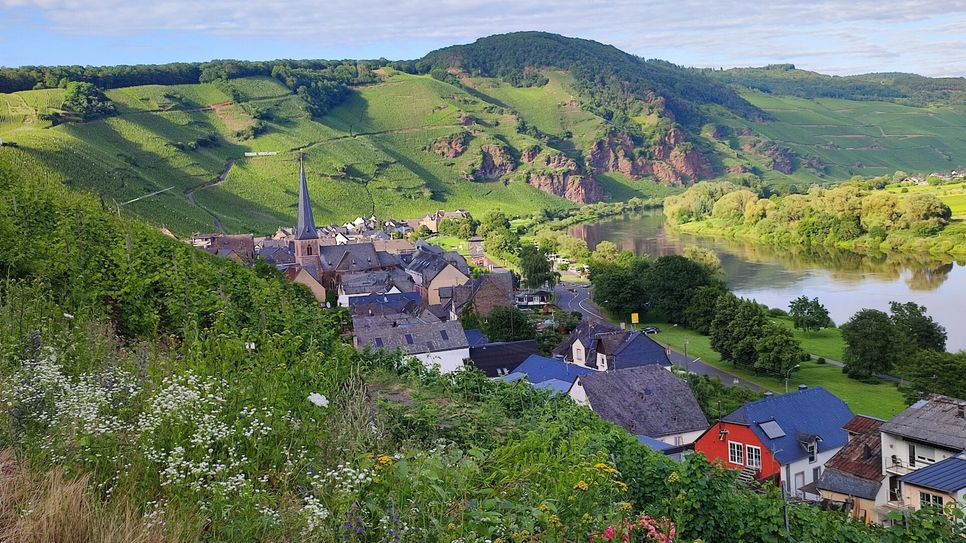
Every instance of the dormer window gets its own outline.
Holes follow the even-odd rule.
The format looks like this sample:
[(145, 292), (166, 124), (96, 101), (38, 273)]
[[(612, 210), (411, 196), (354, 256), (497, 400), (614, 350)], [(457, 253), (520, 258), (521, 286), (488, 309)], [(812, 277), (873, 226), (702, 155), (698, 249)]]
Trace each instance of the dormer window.
[(817, 461), (818, 447), (816, 441), (812, 441), (808, 443), (807, 448), (808, 453), (809, 463), (813, 463)]

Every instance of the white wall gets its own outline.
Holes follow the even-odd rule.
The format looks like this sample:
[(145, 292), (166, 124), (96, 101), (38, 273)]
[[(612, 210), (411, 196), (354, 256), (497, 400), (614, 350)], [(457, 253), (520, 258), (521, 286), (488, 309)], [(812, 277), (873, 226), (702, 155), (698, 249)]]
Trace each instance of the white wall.
[[(658, 437), (648, 436), (673, 446), (686, 445), (694, 443), (697, 438), (701, 436), (704, 430), (696, 430), (696, 431), (674, 434)], [(676, 436), (681, 438), (680, 443), (676, 443)]]
[(580, 381), (580, 378), (578, 377), (575, 382), (572, 386), (569, 392), (569, 396), (577, 403), (589, 407), (589, 401), (585, 391)]
[[(791, 496), (801, 497), (800, 488), (796, 483), (795, 478), (795, 474), (799, 472), (804, 472), (804, 485), (814, 482), (813, 472), (814, 468), (819, 467), (824, 471), (825, 463), (841, 449), (841, 447), (830, 450), (819, 452), (815, 462), (809, 462), (808, 455), (783, 467), (782, 472), (783, 481), (787, 481), (787, 487)], [(815, 498), (814, 494), (808, 496)]]
[[(337, 305), (340, 307), (349, 307), (349, 299), (354, 297), (367, 296), (371, 295), (372, 293), (345, 294), (340, 291), (338, 297)], [(397, 286), (393, 286), (390, 290), (386, 291), (387, 294), (401, 293)]]
[(469, 347), (465, 348), (413, 355), (413, 357), (421, 361), (425, 366), (429, 367), (438, 366), (441, 373), (449, 373), (458, 370), (464, 366), (464, 361), (469, 358)]

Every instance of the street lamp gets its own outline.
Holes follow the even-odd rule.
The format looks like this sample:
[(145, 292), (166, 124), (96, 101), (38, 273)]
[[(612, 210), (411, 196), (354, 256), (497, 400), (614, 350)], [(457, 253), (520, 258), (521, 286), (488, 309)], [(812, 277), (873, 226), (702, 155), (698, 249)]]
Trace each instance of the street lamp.
[(691, 372), (689, 368), (691, 362), (697, 362), (701, 360), (701, 357), (697, 357), (693, 361), (686, 358), (686, 371), (689, 376)]
[(788, 391), (788, 383), (789, 377), (791, 372), (800, 367), (800, 364), (796, 364), (796, 365), (788, 369), (785, 373), (785, 392), (787, 395)]

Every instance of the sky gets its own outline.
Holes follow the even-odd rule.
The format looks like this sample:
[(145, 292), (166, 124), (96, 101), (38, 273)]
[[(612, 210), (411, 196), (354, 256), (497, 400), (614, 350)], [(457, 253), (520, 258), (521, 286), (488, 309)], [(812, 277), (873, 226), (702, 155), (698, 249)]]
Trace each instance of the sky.
[(0, 0), (0, 66), (75, 64), (100, 65), (201, 61), (222, 58), (261, 60), (280, 58), (362, 58), (415, 59), (434, 49), (493, 34), (525, 30), (539, 30), (601, 41), (646, 58), (659, 58), (685, 66), (710, 67), (759, 66), (772, 63), (794, 63), (797, 67), (836, 75), (900, 71), (932, 76), (966, 76), (966, 0), (817, 0), (813, 1), (613, 0), (315, 0), (191, 0)]

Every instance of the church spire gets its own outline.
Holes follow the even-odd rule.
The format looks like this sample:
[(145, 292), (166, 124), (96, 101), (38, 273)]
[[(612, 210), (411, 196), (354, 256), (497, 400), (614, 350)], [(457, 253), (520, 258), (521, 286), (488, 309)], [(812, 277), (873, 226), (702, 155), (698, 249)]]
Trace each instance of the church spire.
[(318, 235), (314, 221), (307, 185), (303, 162), (301, 153), (299, 154), (300, 168), (299, 174), (300, 180), (298, 206), (297, 226), (295, 233), (295, 239), (317, 239)]

